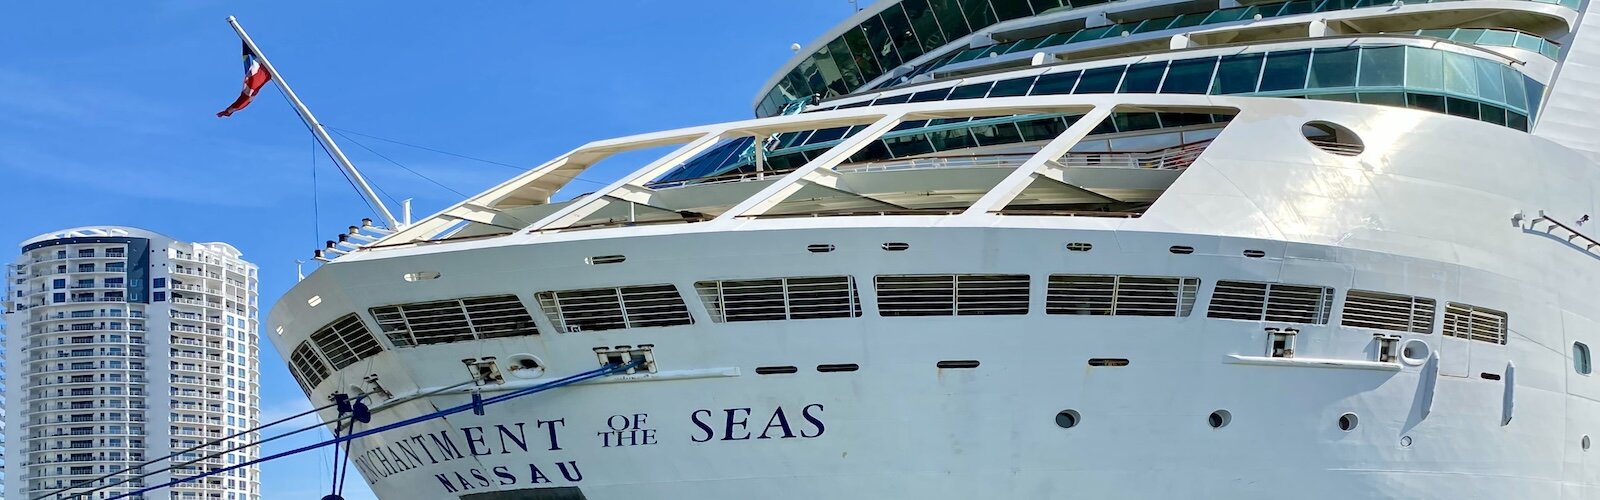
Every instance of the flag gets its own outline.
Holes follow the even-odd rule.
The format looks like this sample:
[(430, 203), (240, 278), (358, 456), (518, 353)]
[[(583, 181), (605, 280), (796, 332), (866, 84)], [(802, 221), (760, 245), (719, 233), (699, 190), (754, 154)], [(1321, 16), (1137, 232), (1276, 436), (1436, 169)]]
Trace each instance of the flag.
[(263, 86), (271, 80), (271, 75), (260, 62), (258, 58), (253, 54), (248, 45), (243, 45), (243, 61), (245, 69), (245, 74), (242, 91), (238, 98), (224, 110), (217, 113), (217, 117), (228, 117), (235, 112), (248, 106)]

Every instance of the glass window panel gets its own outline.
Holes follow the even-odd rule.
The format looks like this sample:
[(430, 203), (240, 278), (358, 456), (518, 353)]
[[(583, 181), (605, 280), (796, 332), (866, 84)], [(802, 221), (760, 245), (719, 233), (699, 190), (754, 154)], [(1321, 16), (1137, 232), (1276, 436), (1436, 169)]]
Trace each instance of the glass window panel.
[(928, 120), (913, 120), (909, 121), (905, 121), (898, 124), (889, 131), (893, 132), (921, 128), (927, 125)]
[(855, 163), (879, 161), (891, 158), (889, 150), (882, 140), (875, 140), (869, 142), (863, 149), (852, 155), (848, 158), (847, 163)]
[(1197, 125), (1211, 123), (1211, 116), (1206, 114), (1194, 113), (1157, 113), (1162, 127), (1177, 127)]
[(1136, 29), (1139, 24), (1138, 22), (1134, 22), (1130, 23), (1123, 23), (1114, 25), (1101, 36), (1102, 39), (1109, 38), (1114, 38), (1124, 36), (1124, 33), (1129, 33), (1133, 30)]
[(945, 88), (918, 92), (912, 95), (909, 101), (914, 103), (923, 102), (939, 101), (944, 100), (950, 95), (952, 88)]
[(1448, 114), (1473, 119), (1480, 119), (1480, 107), (1479, 103), (1467, 99), (1452, 97), (1446, 97), (1446, 110)]
[(863, 31), (858, 29), (850, 29), (841, 37), (845, 39), (850, 52), (862, 74), (863, 81), (870, 81), (882, 75), (882, 69), (877, 63), (870, 45)]
[(1507, 99), (1507, 91), (1500, 69), (1502, 65), (1492, 61), (1477, 58), (1477, 74), (1479, 95), (1488, 101), (1498, 103), (1505, 103)]
[(886, 138), (882, 141), (888, 148), (892, 156), (899, 158), (927, 154), (934, 151), (934, 147), (928, 139), (925, 134), (915, 134), (906, 136), (890, 138)]
[(839, 71), (845, 87), (852, 91), (864, 85), (866, 80), (862, 79), (861, 73), (855, 62), (855, 58), (851, 53), (844, 38), (840, 37), (830, 42), (827, 47), (836, 67)]
[(939, 25), (946, 41), (952, 41), (971, 33), (971, 29), (968, 26), (965, 16), (962, 11), (959, 0), (930, 0), (930, 6), (935, 13)]
[(1022, 78), (997, 81), (987, 97), (1023, 96), (1027, 94), (1034, 81), (1035, 77), (1027, 77)]
[(970, 131), (966, 128), (959, 128), (957, 129), (930, 133), (929, 138), (930, 142), (937, 151), (946, 151), (974, 147), (978, 144), (974, 140)]
[(1406, 47), (1406, 87), (1421, 89), (1445, 89), (1443, 82), (1443, 54), (1436, 50), (1413, 47)]
[(1105, 26), (1081, 30), (1075, 33), (1066, 43), (1073, 43), (1098, 39), (1103, 36), (1116, 26)]
[(849, 93), (854, 87), (847, 87), (843, 77), (843, 73), (832, 56), (829, 46), (823, 46), (815, 56), (815, 62), (818, 73), (822, 79), (827, 90), (823, 97), (830, 98)]
[(1515, 39), (1513, 43), (1514, 46), (1526, 50), (1537, 52), (1541, 52), (1544, 40), (1539, 37), (1523, 33), (1516, 33)]
[(1363, 92), (1358, 95), (1358, 102), (1366, 104), (1374, 104), (1401, 107), (1406, 107), (1406, 101), (1405, 94), (1401, 92)]
[(1120, 81), (1126, 66), (1114, 66), (1116, 67), (1097, 68), (1085, 70), (1081, 79), (1074, 92), (1076, 94), (1109, 93), (1114, 93)]
[(1043, 13), (1051, 9), (1061, 7), (1063, 2), (1060, 0), (1030, 0), (1031, 5), (1035, 13)]
[(1264, 54), (1252, 54), (1230, 55), (1221, 58), (1213, 86), (1212, 93), (1219, 94), (1227, 94), (1250, 93), (1256, 90), (1263, 62)]
[(1507, 91), (1507, 98), (1504, 102), (1514, 109), (1523, 110), (1529, 110), (1526, 90), (1524, 84), (1524, 78), (1516, 69), (1506, 66), (1500, 66), (1502, 76), (1503, 86)]
[(955, 88), (947, 99), (951, 100), (970, 99), (981, 98), (987, 95), (990, 89), (993, 85), (993, 82), (985, 82), (981, 83), (960, 86)]
[(1444, 81), (1446, 90), (1467, 95), (1478, 95), (1476, 58), (1462, 54), (1448, 52), (1444, 52)]
[(900, 4), (906, 16), (910, 20), (912, 28), (920, 41), (920, 48), (923, 53), (931, 52), (935, 49), (944, 45), (948, 41), (941, 30), (935, 13), (928, 0), (902, 0)]
[(1363, 87), (1384, 86), (1400, 86), (1404, 84), (1405, 66), (1405, 47), (1365, 47), (1360, 50), (1360, 80), (1359, 85)]
[(964, 50), (951, 59), (948, 64), (953, 64), (967, 61), (975, 59), (987, 51), (987, 47), (983, 48), (976, 48)]
[(1160, 89), (1160, 93), (1201, 94), (1205, 94), (1210, 86), (1217, 60), (1216, 58), (1205, 58), (1201, 59), (1172, 61)]
[(1420, 109), (1443, 113), (1445, 112), (1445, 99), (1441, 96), (1425, 94), (1407, 93), (1407, 107), (1416, 109)]
[(1066, 130), (1067, 126), (1060, 118), (1050, 118), (1046, 119), (1032, 120), (1018, 123), (1018, 127), (1024, 141), (1038, 141), (1054, 139)]
[(812, 133), (805, 143), (808, 145), (828, 142), (844, 138), (847, 127), (834, 127), (836, 128), (820, 129)]
[(929, 120), (928, 124), (930, 127), (970, 121), (970, 117), (960, 117), (958, 118), (944, 118)]
[(990, 3), (1001, 21), (1033, 16), (1033, 11), (1026, 0), (991, 0)]
[(1468, 44), (1477, 43), (1480, 37), (1484, 34), (1485, 30), (1479, 29), (1459, 29), (1449, 36), (1450, 40)]
[(1241, 19), (1245, 14), (1249, 7), (1237, 7), (1235, 8), (1223, 9), (1214, 11), (1204, 19), (1203, 24), (1209, 24), (1234, 21)]
[(873, 105), (898, 104), (909, 102), (911, 95), (909, 94), (899, 94), (890, 96), (880, 97), (873, 102)]
[(1020, 134), (1015, 127), (1014, 123), (1002, 123), (970, 127), (972, 135), (980, 146), (988, 146), (1021, 142)]
[(1178, 16), (1166, 29), (1177, 29), (1196, 26), (1201, 24), (1210, 13), (1194, 13), (1192, 14), (1186, 14)]
[(1526, 116), (1520, 113), (1514, 112), (1509, 112), (1507, 118), (1507, 126), (1519, 130), (1524, 131), (1528, 131), (1528, 120)]
[(1290, 51), (1269, 53), (1266, 58), (1259, 91), (1264, 92), (1283, 90), (1292, 90), (1304, 88), (1309, 67), (1311, 52), (1307, 50)]
[(886, 72), (890, 71), (904, 62), (894, 48), (894, 40), (880, 16), (874, 16), (865, 20), (861, 26), (866, 37), (871, 55), (876, 58), (880, 67)]
[(923, 54), (921, 43), (916, 32), (912, 29), (911, 24), (901, 4), (897, 3), (883, 11), (879, 16), (883, 21), (890, 36), (891, 43), (895, 46), (897, 52), (903, 61), (908, 62), (913, 60)]
[(1064, 2), (1075, 8), (1080, 8), (1107, 3), (1112, 0), (1068, 0)]
[(996, 24), (998, 20), (995, 13), (988, 0), (961, 0), (962, 9), (965, 15), (969, 26), (974, 31)]
[(1015, 42), (1011, 48), (1006, 51), (1007, 54), (1027, 51), (1035, 48), (1046, 39), (1049, 38), (1046, 36), (1041, 36), (1022, 40)]
[(1497, 30), (1484, 30), (1476, 42), (1478, 44), (1502, 46), (1510, 46), (1514, 44), (1517, 34), (1516, 32)]
[(1166, 29), (1176, 21), (1177, 17), (1168, 17), (1166, 18), (1152, 19), (1146, 21), (1133, 31), (1135, 34), (1162, 30)]
[(1286, 4), (1276, 15), (1281, 16), (1310, 13), (1313, 12), (1317, 2), (1310, 0), (1298, 0)]
[(1352, 46), (1343, 48), (1319, 48), (1314, 50), (1307, 86), (1309, 88), (1351, 87), (1355, 85), (1360, 51)]
[(1113, 113), (1112, 118), (1119, 132), (1127, 132), (1160, 128), (1161, 124), (1157, 113)]
[(1480, 120), (1499, 125), (1505, 125), (1507, 116), (1505, 109), (1500, 107), (1487, 104), (1480, 105)]
[(1129, 67), (1117, 92), (1126, 93), (1154, 93), (1159, 89), (1162, 78), (1166, 70), (1167, 61), (1135, 64)]
[(839, 105), (836, 109), (849, 109), (854, 108), (865, 107), (871, 105), (873, 101), (870, 99), (858, 101), (852, 103)]
[(1078, 80), (1081, 73), (1080, 71), (1071, 71), (1067, 72), (1054, 73), (1041, 76), (1036, 82), (1031, 90), (1030, 95), (1047, 95), (1070, 94), (1073, 88)]
[(1327, 94), (1320, 94), (1310, 95), (1306, 97), (1307, 99), (1316, 100), (1347, 102), (1358, 102), (1356, 94), (1352, 93), (1331, 93)]
[(1417, 36), (1437, 38), (1449, 40), (1456, 33), (1457, 29), (1453, 28), (1447, 28), (1445, 29), (1429, 29), (1417, 31)]
[(783, 104), (792, 99), (804, 95), (809, 95), (813, 93), (810, 89), (805, 77), (797, 71), (790, 71), (784, 78), (782, 86), (786, 92), (779, 104)]

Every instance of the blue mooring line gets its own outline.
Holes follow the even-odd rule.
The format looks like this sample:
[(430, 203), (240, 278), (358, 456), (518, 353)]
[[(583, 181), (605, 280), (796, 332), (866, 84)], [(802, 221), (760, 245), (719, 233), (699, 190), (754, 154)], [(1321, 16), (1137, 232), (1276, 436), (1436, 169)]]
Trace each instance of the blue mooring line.
[[(482, 399), (477, 394), (473, 395), (474, 401), (426, 414), (294, 449), (189, 477), (170, 481), (160, 485), (152, 486), (109, 497), (107, 500), (115, 500), (142, 494), (151, 491), (189, 482), (256, 464), (316, 449), (349, 441), (370, 435), (462, 412), (476, 410), (481, 411), (482, 407), (527, 395), (637, 368), (645, 361), (641, 358), (625, 364), (609, 364), (597, 369), (573, 375), (543, 384), (517, 390), (503, 395)], [(74, 498), (78, 495), (70, 495), (65, 498)]]

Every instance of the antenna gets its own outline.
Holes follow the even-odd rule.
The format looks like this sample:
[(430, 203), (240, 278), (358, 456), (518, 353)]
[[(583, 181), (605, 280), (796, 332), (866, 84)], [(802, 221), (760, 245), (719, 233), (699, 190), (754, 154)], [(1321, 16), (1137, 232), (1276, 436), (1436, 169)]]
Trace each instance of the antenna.
[(858, 4), (858, 0), (847, 0), (851, 6), (853, 13), (861, 10)]
[(351, 179), (357, 189), (372, 207), (373, 211), (386, 223), (388, 228), (397, 229), (402, 226), (352, 163), (347, 158), (325, 129), (293, 91), (286, 81), (259, 49), (233, 16), (229, 16), (226, 20), (268, 73), (291, 103), (301, 118), (341, 168)]

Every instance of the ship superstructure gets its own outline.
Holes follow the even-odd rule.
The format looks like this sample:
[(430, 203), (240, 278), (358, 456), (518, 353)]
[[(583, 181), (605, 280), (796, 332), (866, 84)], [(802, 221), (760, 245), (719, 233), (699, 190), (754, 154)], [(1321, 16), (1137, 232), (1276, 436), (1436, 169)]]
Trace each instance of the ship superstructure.
[[(907, 0), (878, 2), (831, 29), (776, 73), (754, 101), (755, 119), (592, 142), (417, 223), (355, 227), (322, 255), (327, 262), (282, 297), (264, 326), (312, 401), (359, 394), (381, 426), (617, 363), (629, 372), (357, 439), (349, 456), (381, 498), (719, 499), (884, 498), (1600, 498), (1600, 468), (1590, 442), (1600, 425), (1590, 346), (1600, 345), (1597, 246), (1588, 215), (1600, 211), (1591, 108), (1600, 50), (1582, 27), (1586, 4), (1524, 0), (1212, 2), (1208, 1)], [(553, 196), (587, 168), (649, 150), (652, 158), (607, 186), (569, 200)]]

